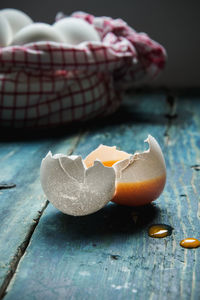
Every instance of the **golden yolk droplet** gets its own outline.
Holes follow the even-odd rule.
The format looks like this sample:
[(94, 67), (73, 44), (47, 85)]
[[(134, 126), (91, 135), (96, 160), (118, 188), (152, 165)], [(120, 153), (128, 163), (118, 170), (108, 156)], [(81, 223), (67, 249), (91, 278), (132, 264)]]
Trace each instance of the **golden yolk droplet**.
[(198, 239), (194, 238), (185, 238), (187, 239), (183, 239), (180, 243), (181, 246), (185, 248), (196, 248), (200, 246), (200, 241)]
[(161, 238), (171, 235), (172, 231), (172, 227), (171, 227), (167, 225), (161, 224), (156, 224), (158, 225), (153, 225), (149, 228), (148, 233), (149, 236), (155, 238)]

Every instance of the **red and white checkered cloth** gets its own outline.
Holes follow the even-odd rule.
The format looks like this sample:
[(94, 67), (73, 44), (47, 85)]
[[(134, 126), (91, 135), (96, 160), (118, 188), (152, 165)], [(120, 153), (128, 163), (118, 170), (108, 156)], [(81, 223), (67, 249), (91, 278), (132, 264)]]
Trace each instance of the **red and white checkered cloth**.
[(10, 127), (46, 127), (64, 124), (69, 122), (88, 119), (109, 114), (115, 111), (120, 105), (124, 88), (130, 83), (154, 77), (164, 68), (166, 57), (166, 52), (162, 46), (148, 37), (145, 33), (137, 33), (120, 19), (114, 20), (108, 17), (95, 17), (89, 14), (81, 12), (77, 12), (71, 15), (77, 18), (81, 18), (94, 25), (101, 38), (101, 42), (85, 42), (75, 46), (52, 42), (40, 42), (19, 46), (0, 48), (0, 125)]

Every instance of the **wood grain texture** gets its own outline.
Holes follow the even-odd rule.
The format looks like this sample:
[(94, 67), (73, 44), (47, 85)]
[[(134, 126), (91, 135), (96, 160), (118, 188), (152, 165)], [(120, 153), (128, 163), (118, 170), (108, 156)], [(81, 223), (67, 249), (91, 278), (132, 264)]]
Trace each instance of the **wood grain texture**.
[(38, 140), (23, 142), (19, 141), (13, 142), (1, 142), (0, 147), (0, 179), (4, 182), (12, 182), (16, 184), (16, 187), (12, 189), (1, 190), (0, 195), (0, 218), (1, 222), (0, 231), (0, 284), (0, 295), (2, 295), (15, 269), (15, 267), (22, 254), (30, 235), (34, 229), (42, 211), (46, 205), (47, 201), (41, 189), (39, 177), (39, 169), (42, 158), (46, 155), (50, 148), (55, 151), (64, 151), (69, 152), (75, 140), (76, 139), (71, 137), (67, 141), (62, 139), (62, 144), (60, 143), (60, 139), (44, 140)]
[[(85, 133), (74, 152), (85, 156), (99, 144), (115, 145), (128, 152), (144, 149), (143, 141), (149, 133), (156, 137), (162, 147), (166, 159), (168, 174), (167, 184), (164, 192), (157, 201), (148, 206), (139, 208), (131, 208), (110, 204), (100, 211), (89, 216), (81, 217), (73, 217), (62, 214), (49, 204), (41, 218), (32, 236), (31, 241), (19, 265), (16, 273), (7, 291), (6, 300), (41, 299), (106, 299), (150, 299), (154, 300), (183, 299), (199, 300), (200, 288), (199, 253), (200, 249), (184, 249), (179, 246), (179, 241), (186, 237), (200, 237), (199, 226), (200, 213), (199, 196), (200, 190), (199, 181), (200, 172), (193, 167), (200, 165), (200, 138), (199, 134), (200, 126), (200, 103), (196, 96), (171, 98), (166, 101), (166, 94), (153, 94), (127, 95), (126, 103), (116, 114), (104, 121), (84, 127)], [(164, 223), (170, 225), (174, 228), (172, 235), (162, 239), (153, 239), (148, 236), (148, 226), (158, 223)], [(65, 147), (66, 142), (60, 141), (60, 147)]]

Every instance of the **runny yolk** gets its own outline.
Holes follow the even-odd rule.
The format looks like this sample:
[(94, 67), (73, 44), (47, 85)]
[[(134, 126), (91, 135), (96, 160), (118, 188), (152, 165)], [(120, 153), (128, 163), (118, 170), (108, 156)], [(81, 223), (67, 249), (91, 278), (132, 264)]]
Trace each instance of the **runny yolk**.
[(133, 206), (144, 205), (154, 200), (159, 196), (163, 189), (165, 184), (165, 178), (166, 177), (163, 176), (140, 182), (118, 182), (116, 188), (116, 192), (112, 201), (119, 204)]
[[(166, 176), (162, 176), (144, 181), (138, 182), (118, 182), (116, 186), (116, 189), (115, 194), (112, 200), (111, 201), (116, 203), (118, 204), (132, 206), (139, 206), (147, 204), (158, 198), (162, 191), (164, 187), (166, 178), (164, 177)], [(107, 161), (103, 161), (102, 164), (107, 167), (112, 167), (114, 163), (115, 163), (119, 160), (111, 160)], [(93, 165), (93, 161), (91, 164), (87, 164), (87, 167), (91, 167)]]
[[(111, 161), (106, 161), (102, 162), (103, 165), (107, 167), (112, 167), (114, 163), (115, 163), (119, 160), (109, 160)], [(92, 163), (87, 163), (86, 165), (88, 168), (92, 166), (93, 166), (94, 162), (90, 162)]]
[(185, 248), (196, 248), (200, 246), (200, 240), (199, 240), (195, 238), (185, 238), (187, 239), (183, 239), (180, 243), (181, 246)]
[(115, 164), (118, 160), (112, 160), (110, 161), (106, 161), (102, 162), (103, 165), (107, 167), (112, 167), (114, 163)]
[[(159, 196), (163, 189), (165, 184), (165, 176), (162, 176), (140, 182), (118, 182), (116, 187), (116, 191), (113, 199), (111, 200), (114, 202), (123, 205), (133, 206), (144, 205), (154, 200)], [(115, 162), (116, 164), (117, 160), (113, 160), (109, 161), (106, 161), (102, 162), (104, 166), (111, 167)]]
[(153, 225), (149, 228), (148, 233), (149, 236), (155, 238), (161, 238), (171, 235), (172, 231), (172, 228), (170, 226), (162, 224), (156, 224), (158, 225)]

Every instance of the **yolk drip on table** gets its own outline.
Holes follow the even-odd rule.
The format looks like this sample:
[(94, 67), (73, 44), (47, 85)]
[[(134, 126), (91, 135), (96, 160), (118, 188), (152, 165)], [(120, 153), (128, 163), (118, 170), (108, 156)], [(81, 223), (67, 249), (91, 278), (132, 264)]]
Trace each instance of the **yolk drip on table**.
[(183, 240), (180, 242), (180, 245), (185, 248), (196, 248), (200, 246), (200, 241), (198, 239), (194, 238), (187, 238)]
[(148, 235), (153, 238), (161, 238), (171, 235), (173, 228), (168, 225), (162, 224), (155, 224), (157, 225), (153, 225), (149, 228), (148, 233)]

